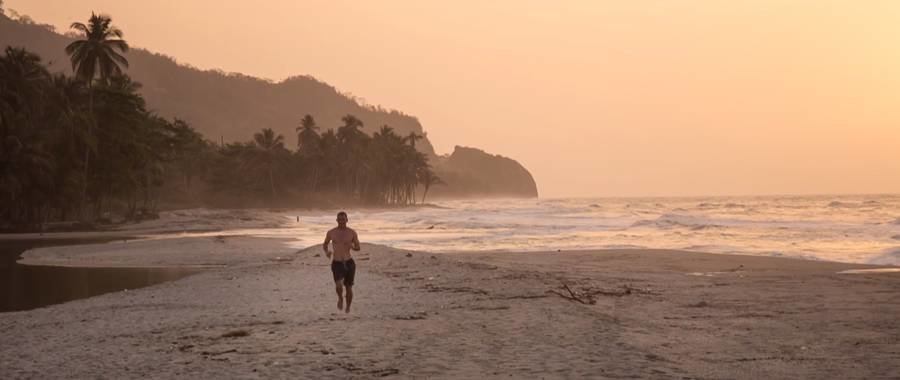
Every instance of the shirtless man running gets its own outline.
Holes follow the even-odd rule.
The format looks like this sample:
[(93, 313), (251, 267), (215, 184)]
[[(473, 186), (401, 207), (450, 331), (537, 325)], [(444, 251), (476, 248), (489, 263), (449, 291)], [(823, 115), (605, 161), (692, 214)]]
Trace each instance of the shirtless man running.
[[(337, 214), (337, 219), (338, 227), (332, 229), (327, 232), (323, 246), (326, 256), (332, 259), (331, 267), (338, 297), (337, 308), (349, 313), (353, 295), (352, 290), (355, 274), (355, 263), (352, 258), (350, 253), (351, 249), (355, 251), (360, 251), (360, 245), (356, 231), (347, 226), (348, 216), (343, 210)], [(333, 258), (331, 253), (328, 248), (329, 242), (333, 242)], [(344, 307), (344, 287), (346, 290), (346, 307)]]

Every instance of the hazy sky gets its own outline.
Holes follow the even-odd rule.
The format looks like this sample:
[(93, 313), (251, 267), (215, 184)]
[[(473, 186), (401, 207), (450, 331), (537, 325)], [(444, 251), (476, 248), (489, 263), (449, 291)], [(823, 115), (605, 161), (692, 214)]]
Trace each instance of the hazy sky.
[(74, 20), (84, 21), (92, 10), (110, 14), (131, 44), (168, 55), (201, 68), (218, 68), (278, 80), (297, 74), (309, 74), (368, 101), (418, 116), (439, 153), (449, 153), (455, 145), (475, 146), (519, 160), (534, 174), (542, 197), (575, 196), (692, 195), (900, 192), (900, 1), (757, 0), (579, 1), (478, 0), (474, 1), (316, 1), (272, 0), (249, 2), (214, 0), (5, 0), (6, 6), (62, 29)]

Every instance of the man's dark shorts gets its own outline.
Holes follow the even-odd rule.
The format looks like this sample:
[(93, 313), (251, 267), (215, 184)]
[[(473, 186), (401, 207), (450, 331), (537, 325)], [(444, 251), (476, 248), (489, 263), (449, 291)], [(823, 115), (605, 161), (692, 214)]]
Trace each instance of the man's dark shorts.
[(336, 283), (343, 279), (343, 284), (351, 287), (354, 283), (355, 273), (356, 268), (353, 259), (349, 259), (349, 260), (341, 262), (342, 261), (332, 261), (331, 267), (332, 269), (334, 280)]

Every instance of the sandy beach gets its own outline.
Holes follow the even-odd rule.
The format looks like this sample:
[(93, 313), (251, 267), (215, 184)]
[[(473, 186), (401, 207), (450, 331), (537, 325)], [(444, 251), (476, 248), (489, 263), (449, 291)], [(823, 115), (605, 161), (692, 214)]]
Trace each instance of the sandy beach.
[(0, 379), (434, 379), (900, 379), (900, 78), (900, 1), (806, 3), (779, 1), (539, 1), (401, 2), (323, 1), (209, 2), (0, 0)]
[(434, 254), (366, 244), (356, 258), (359, 267), (353, 309), (349, 314), (337, 311), (328, 263), (317, 246), (297, 251), (277, 239), (213, 236), (43, 248), (25, 253), (24, 263), (47, 265), (176, 266), (209, 267), (206, 271), (177, 281), (26, 311), (0, 314), (1, 378), (119, 378), (152, 377), (250, 378), (493, 377), (546, 378), (575, 377), (620, 378), (897, 378), (900, 368), (900, 273), (843, 274), (838, 272), (871, 266), (789, 259), (658, 250), (624, 250)]

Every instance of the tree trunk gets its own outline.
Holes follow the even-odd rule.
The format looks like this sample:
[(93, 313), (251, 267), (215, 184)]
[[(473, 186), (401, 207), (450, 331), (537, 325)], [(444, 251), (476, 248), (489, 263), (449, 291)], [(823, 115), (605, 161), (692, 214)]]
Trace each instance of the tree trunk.
[[(81, 195), (81, 199), (79, 207), (79, 217), (82, 221), (86, 220), (87, 189), (88, 185), (88, 178), (89, 156), (90, 151), (88, 142), (85, 146), (83, 173), (83, 179)], [(94, 110), (94, 105), (92, 87), (90, 83), (88, 85), (90, 121), (88, 124), (88, 132), (87, 134), (89, 140), (92, 135), (93, 126), (96, 122), (96, 118)]]
[(312, 184), (311, 188), (312, 192), (315, 192), (317, 187), (318, 177), (319, 168), (317, 167), (313, 169)]
[(276, 193), (274, 183), (273, 175), (273, 171), (271, 167), (269, 169), (269, 179), (271, 190), (273, 201), (276, 197)]
[(425, 200), (427, 195), (427, 193), (429, 189), (429, 185), (426, 184), (424, 187), (423, 197), (422, 200), (422, 204), (425, 204)]

